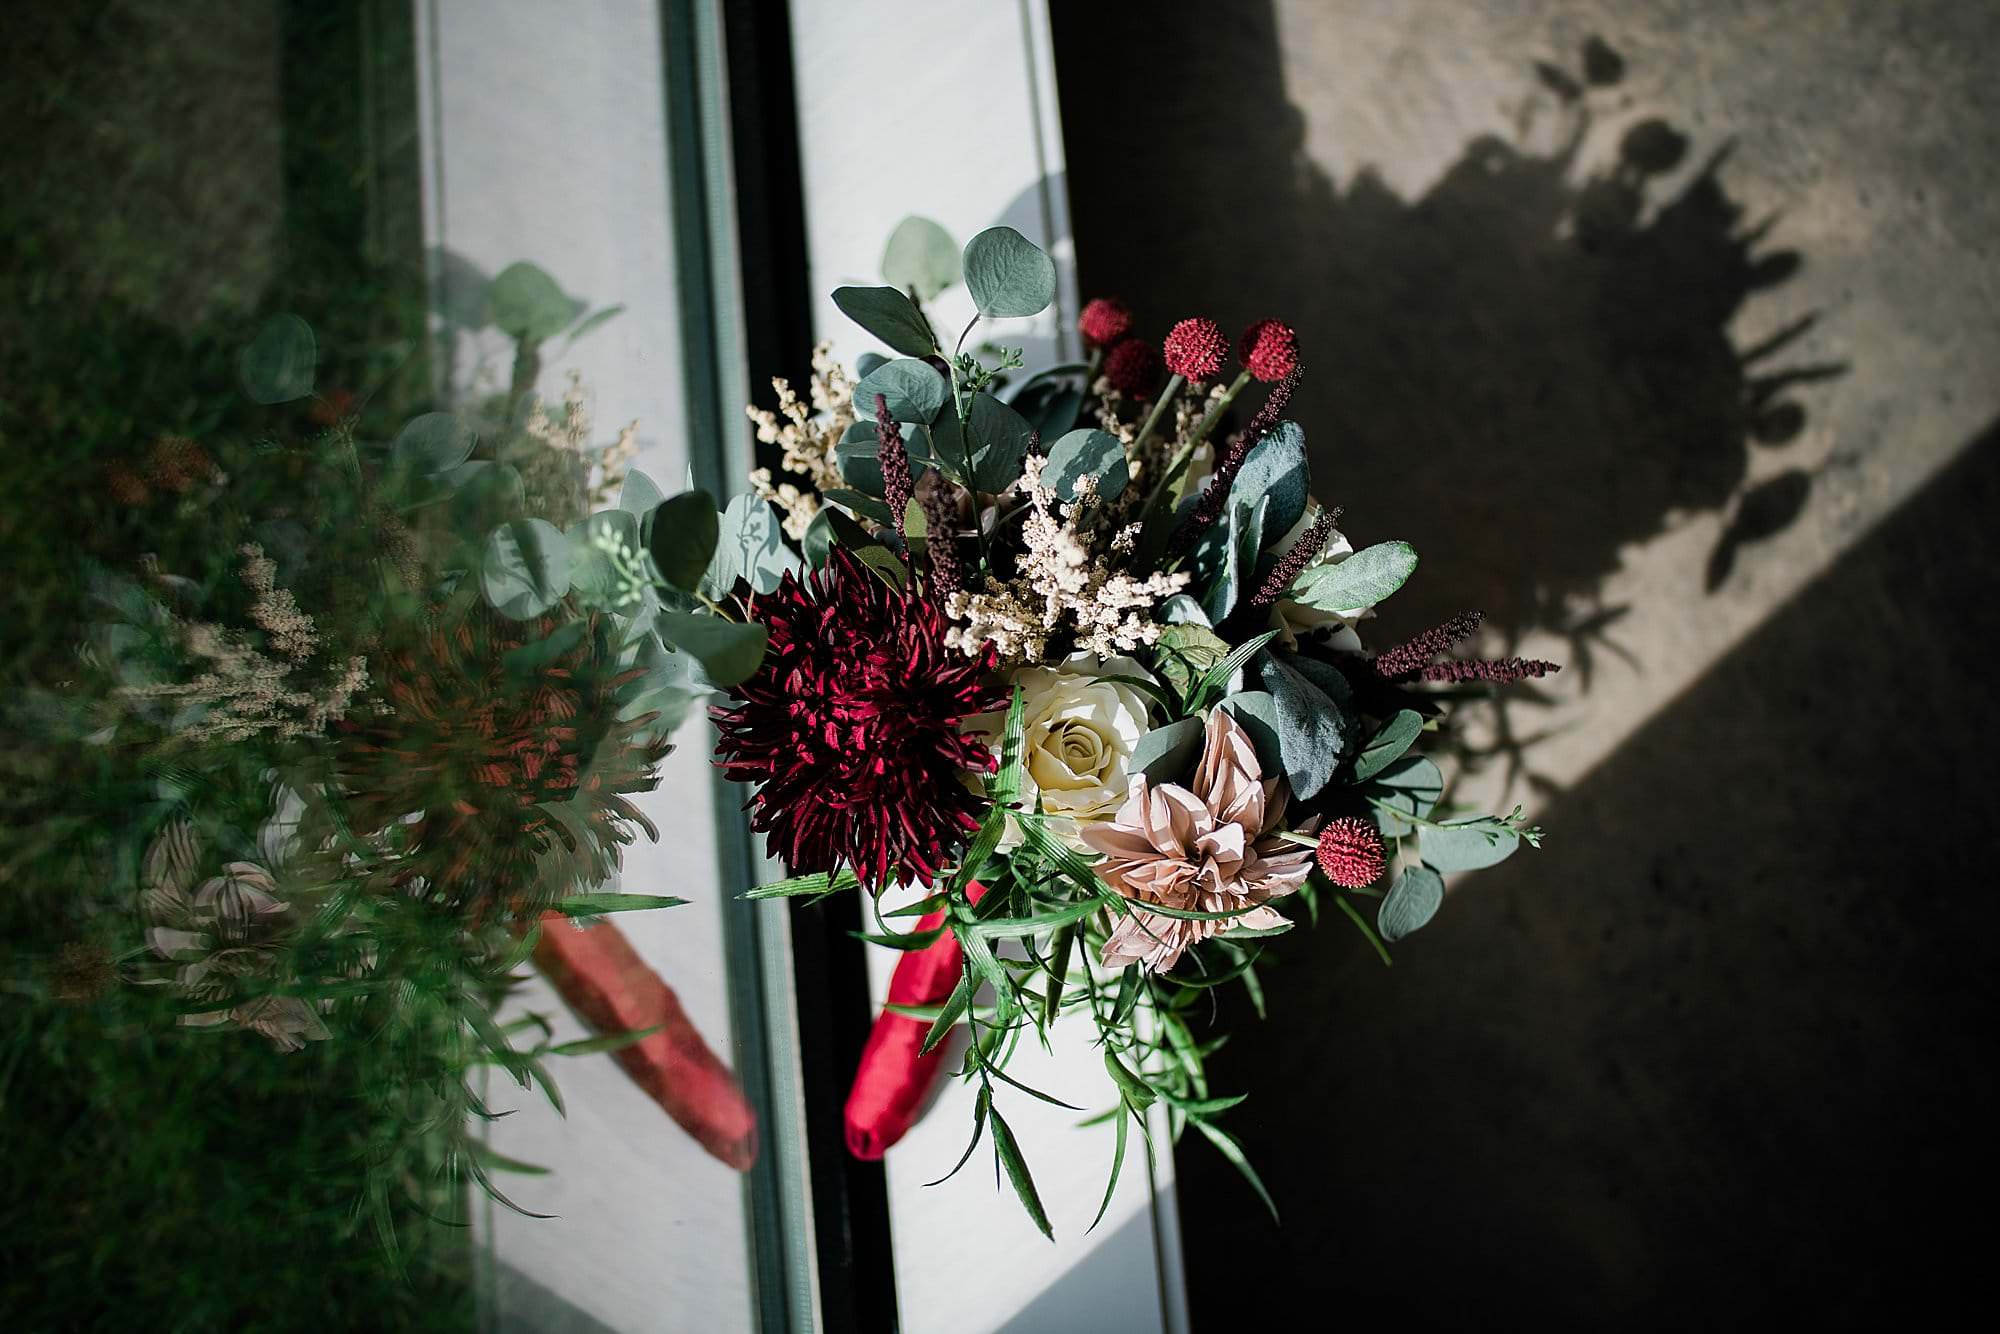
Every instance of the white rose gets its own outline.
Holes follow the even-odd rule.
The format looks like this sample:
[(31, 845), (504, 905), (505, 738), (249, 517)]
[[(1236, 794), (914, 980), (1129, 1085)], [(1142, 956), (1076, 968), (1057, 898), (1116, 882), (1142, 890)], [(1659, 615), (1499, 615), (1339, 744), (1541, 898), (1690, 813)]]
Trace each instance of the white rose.
[[(1075, 655), (1057, 667), (1024, 668), (1011, 679), (1023, 692), (1024, 738), (1022, 809), (1033, 811), (1037, 802), (1050, 819), (1051, 832), (1073, 842), (1078, 824), (1109, 819), (1125, 801), (1129, 759), (1140, 738), (1149, 730), (1148, 697), (1137, 687), (1104, 678), (1118, 676), (1151, 679), (1143, 666), (1128, 657), (1112, 657), (1100, 663), (1088, 653)], [(1005, 715), (984, 715), (969, 729), (991, 733), (996, 750)], [(1011, 847), (1020, 841), (1017, 829), (1011, 823), (1002, 847)]]

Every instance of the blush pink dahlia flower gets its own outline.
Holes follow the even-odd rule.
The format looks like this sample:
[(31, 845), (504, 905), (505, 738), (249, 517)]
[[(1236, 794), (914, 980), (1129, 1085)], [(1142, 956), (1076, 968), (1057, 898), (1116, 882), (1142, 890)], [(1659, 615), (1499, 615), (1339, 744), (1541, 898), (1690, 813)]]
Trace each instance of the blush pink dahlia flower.
[[(1308, 875), (1314, 850), (1274, 836), (1281, 828), (1290, 793), (1282, 776), (1265, 779), (1249, 736), (1235, 719), (1219, 708), (1208, 718), (1204, 752), (1189, 788), (1132, 777), (1124, 805), (1109, 823), (1083, 826), (1081, 840), (1106, 857), (1095, 869), (1103, 881), (1135, 905), (1105, 941), (1103, 963), (1115, 968), (1137, 961), (1154, 971), (1168, 971), (1189, 946), (1233, 927), (1270, 928), (1286, 922), (1267, 902), (1295, 891)], [(1147, 903), (1200, 912), (1241, 912), (1224, 920), (1189, 920), (1143, 911)]]

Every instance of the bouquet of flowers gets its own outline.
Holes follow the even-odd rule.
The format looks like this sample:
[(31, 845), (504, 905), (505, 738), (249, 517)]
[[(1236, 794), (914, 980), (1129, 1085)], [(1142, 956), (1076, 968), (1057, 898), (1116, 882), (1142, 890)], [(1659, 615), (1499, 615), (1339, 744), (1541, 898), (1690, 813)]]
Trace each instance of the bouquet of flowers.
[[(1126, 306), (1092, 300), (1078, 320), (1090, 359), (1008, 383), (1020, 353), (965, 346), (980, 326), (1043, 312), (1056, 292), (1053, 262), (1015, 230), (998, 226), (958, 250), (936, 223), (910, 218), (892, 238), (883, 268), (894, 286), (840, 288), (835, 304), (897, 356), (864, 355), (851, 377), (820, 350), (809, 407), (779, 381), (779, 413), (751, 411), (788, 475), (754, 474), (756, 494), (778, 505), (805, 561), (714, 609), (768, 635), (759, 664), (727, 682), (730, 702), (712, 711), (724, 773), (752, 785), (749, 818), (793, 875), (756, 896), (866, 893), (877, 898), (880, 942), (908, 952), (849, 1106), (849, 1144), (873, 1157), (903, 1132), (955, 1026), (971, 1030), (959, 1073), (978, 1085), (971, 1153), (986, 1132), (1026, 1211), (1049, 1231), (1026, 1160), (998, 1104), (1008, 1090), (1048, 1098), (1007, 1073), (1020, 1039), (1072, 1016), (1088, 1019), (1118, 1093), (1112, 1185), (1124, 1160), (1129, 1128), (1163, 1102), (1175, 1136), (1192, 1125), (1264, 1190), (1218, 1116), (1239, 1100), (1210, 1089), (1194, 1011), (1215, 986), (1238, 980), (1256, 997), (1258, 952), (1295, 925), (1281, 904), (1338, 910), (1380, 951), (1425, 924), (1443, 901), (1445, 873), (1491, 865), (1540, 834), (1520, 816), (1445, 816), (1441, 769), (1415, 750), (1455, 690), (1545, 675), (1552, 663), (1448, 657), (1479, 625), (1473, 613), (1377, 654), (1364, 648), (1359, 629), (1416, 568), (1416, 552), (1399, 540), (1354, 549), (1311, 493), (1303, 429), (1284, 414), (1303, 369), (1292, 329), (1275, 319), (1253, 323), (1233, 346), (1213, 320), (1183, 319), (1155, 346), (1135, 336)], [(962, 278), (978, 313), (948, 347), (923, 305)], [(880, 920), (883, 891), (914, 884), (922, 895), (887, 916), (919, 919), (911, 931)], [(1261, 400), (1239, 430), (1224, 426), (1246, 392)]]

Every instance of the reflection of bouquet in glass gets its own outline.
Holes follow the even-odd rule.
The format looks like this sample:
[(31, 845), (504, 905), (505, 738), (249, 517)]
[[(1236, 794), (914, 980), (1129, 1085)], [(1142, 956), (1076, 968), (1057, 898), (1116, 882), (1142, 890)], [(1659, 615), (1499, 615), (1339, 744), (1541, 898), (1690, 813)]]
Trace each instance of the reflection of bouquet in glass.
[[(1119, 1093), (1114, 1183), (1131, 1123), (1163, 1103), (1176, 1133), (1191, 1124), (1257, 1181), (1217, 1116), (1236, 1101), (1209, 1089), (1194, 1019), (1207, 988), (1240, 979), (1255, 998), (1258, 951), (1294, 924), (1279, 905), (1335, 906), (1380, 950), (1426, 923), (1443, 898), (1443, 873), (1493, 864), (1539, 832), (1510, 816), (1446, 817), (1441, 770), (1414, 750), (1456, 686), (1545, 675), (1550, 663), (1447, 658), (1478, 624), (1472, 614), (1380, 655), (1364, 650), (1358, 627), (1415, 569), (1416, 552), (1400, 541), (1354, 550), (1310, 493), (1303, 430), (1283, 415), (1302, 369), (1291, 329), (1263, 320), (1232, 344), (1211, 320), (1184, 319), (1155, 347), (1132, 336), (1130, 313), (1113, 301), (1090, 302), (1079, 319), (1091, 360), (1007, 382), (1020, 354), (967, 352), (965, 339), (982, 321), (1035, 316), (1053, 300), (1054, 264), (1011, 228), (984, 231), (960, 252), (935, 224), (914, 218), (899, 228), (884, 263), (894, 286), (839, 289), (839, 307), (899, 356), (864, 355), (850, 378), (821, 351), (808, 407), (780, 383), (780, 415), (752, 411), (790, 476), (752, 478), (802, 545), (804, 566), (711, 581), (705, 597), (766, 642), (761, 662), (728, 672), (729, 702), (713, 711), (724, 772), (754, 785), (750, 817), (795, 878), (755, 891), (761, 897), (917, 886), (914, 931), (882, 926), (880, 939), (909, 953), (849, 1104), (849, 1144), (873, 1157), (906, 1129), (947, 1033), (971, 1026), (961, 1074), (979, 1086), (974, 1143), (990, 1128), (999, 1160), (1038, 1225), (1049, 1228), (1023, 1155), (997, 1105), (1018, 1038), (1072, 1014), (1089, 1016)], [(962, 278), (979, 313), (954, 345), (943, 343), (921, 305)], [(728, 541), (768, 550), (768, 513), (732, 510)], [(1224, 429), (1230, 409), (1255, 384), (1263, 398), (1241, 430)]]
[[(562, 1105), (549, 1058), (609, 1051), (711, 1152), (742, 1169), (756, 1156), (755, 1120), (733, 1078), (688, 1022), (670, 988), (630, 953), (605, 915), (682, 902), (613, 886), (624, 846), (656, 831), (631, 798), (654, 789), (670, 732), (706, 686), (659, 635), (698, 604), (660, 583), (643, 532), (661, 494), (630, 468), (633, 428), (600, 449), (580, 383), (551, 404), (502, 394), (461, 414), (423, 413), (384, 441), (363, 433), (352, 393), (314, 393), (320, 350), (303, 320), (271, 319), (239, 359), (242, 386), (264, 415), (253, 437), (162, 441), (136, 470), (104, 479), (112, 501), (144, 521), (145, 560), (73, 572), (93, 600), (81, 671), (34, 697), (37, 725), (86, 764), (93, 806), (124, 810), (92, 851), (125, 898), (95, 920), (125, 923), (120, 941), (77, 942), (48, 971), (51, 998), (152, 1005), (152, 1017), (187, 1027), (255, 1032), (284, 1052), (323, 1042), (366, 1049), (355, 1140), (378, 1223), (402, 1195), (428, 1213), (459, 1210), (458, 1186), (505, 1166), (474, 1135), (490, 1068)], [(493, 283), (494, 322), (530, 349), (582, 313), (543, 276), (517, 265)], [(557, 1044), (539, 1016), (503, 1021), (499, 1007), (530, 958), (542, 965), (600, 1036)], [(47, 868), (64, 864), (52, 824)]]

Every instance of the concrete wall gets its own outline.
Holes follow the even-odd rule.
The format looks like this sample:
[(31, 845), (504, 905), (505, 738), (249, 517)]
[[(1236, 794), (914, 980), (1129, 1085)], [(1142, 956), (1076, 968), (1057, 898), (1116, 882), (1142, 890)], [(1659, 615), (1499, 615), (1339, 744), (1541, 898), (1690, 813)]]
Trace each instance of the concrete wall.
[(1384, 971), (1341, 923), (1289, 938), (1272, 951), (1268, 1023), (1235, 1005), (1218, 1079), (1253, 1095), (1233, 1117), (1287, 1217), (1273, 1230), (1227, 1167), (1198, 1146), (1180, 1155), (1194, 1326), (1325, 1303), (1336, 1313), (1446, 1318), (1505, 1312), (1650, 1325), (1727, 1311), (1850, 1320), (1968, 1283), (1971, 1241), (1940, 1210), (1990, 1181), (1992, 1073), (1979, 1055), (1977, 1016), (1992, 1007), (1996, 921), (1979, 830), (1997, 787), (1981, 750), (1996, 687), (1986, 666), (2000, 473), (2000, 267), (1993, 252), (2000, 104), (1986, 75), (2000, 10), (1953, 2), (1782, 4), (1260, 0), (1228, 6), (1057, 6), (1056, 37), (1082, 295), (1123, 294), (1156, 332), (1187, 313), (1297, 323), (1309, 370), (1295, 413), (1312, 440), (1317, 490), (1357, 542), (1408, 537), (1425, 561), (1374, 637), (1381, 644), (1468, 606), (1488, 612), (1488, 645), (1569, 663), (1546, 688), (1470, 721), (1459, 739), (1466, 801), (1529, 803), (1550, 833), (1547, 850), (1457, 882), (1440, 918)]

